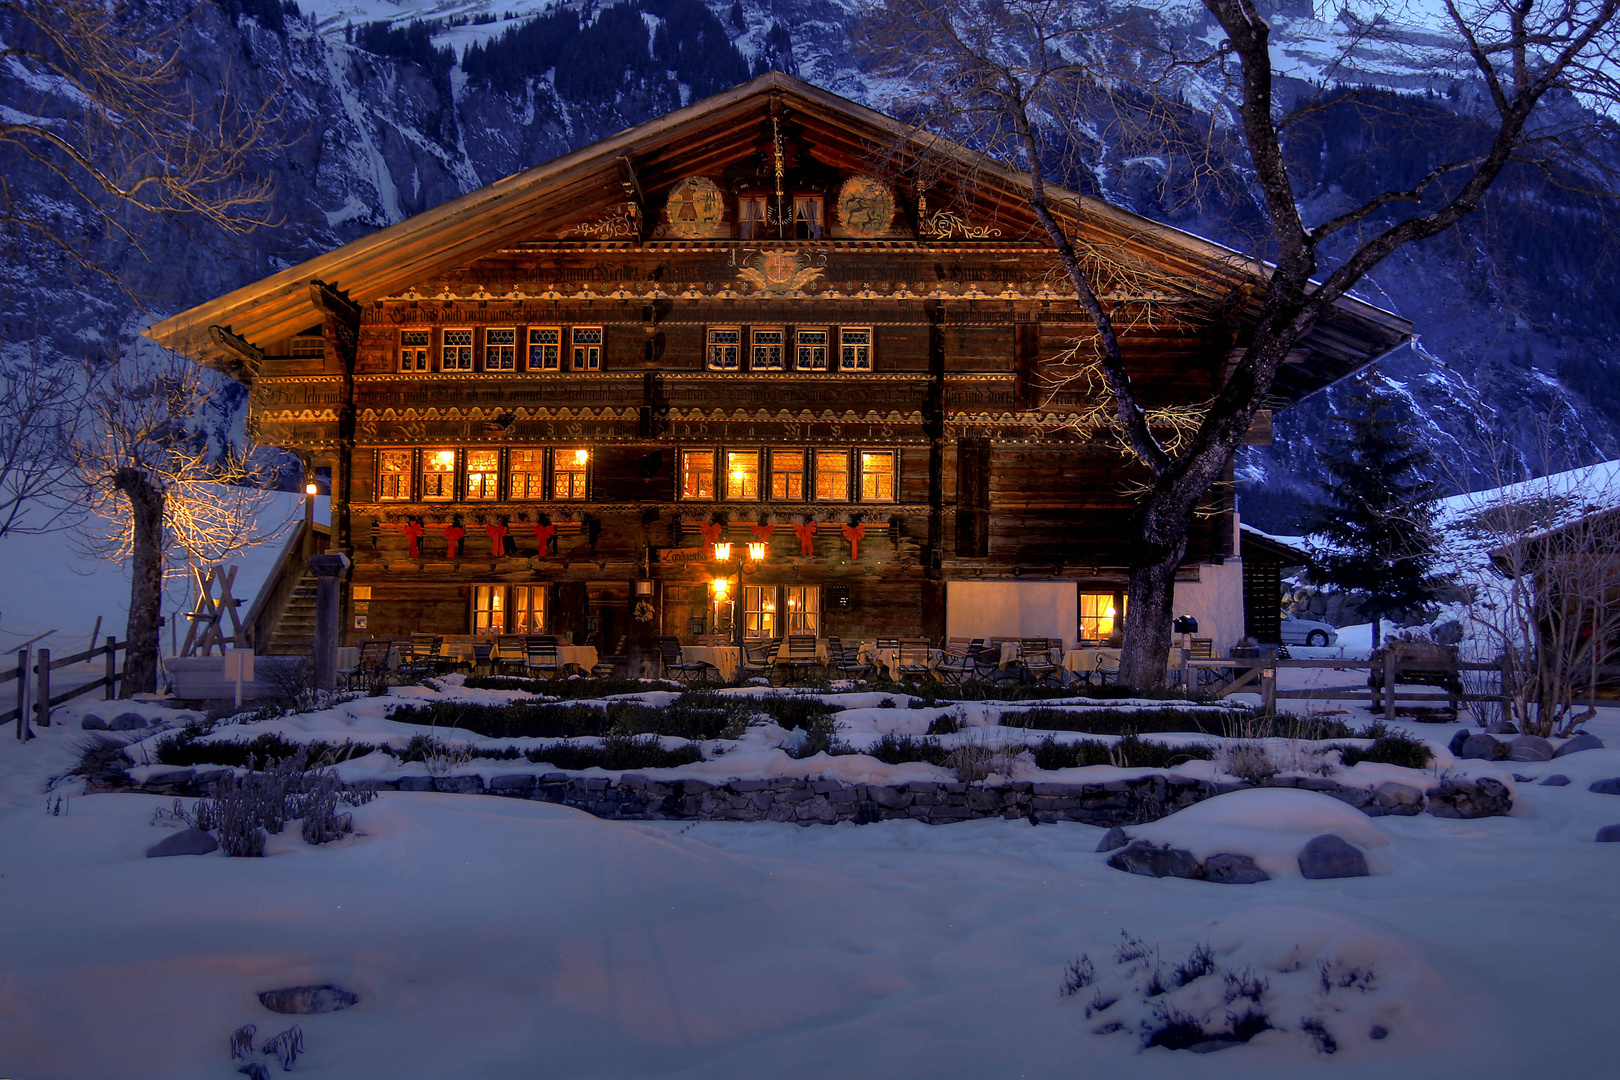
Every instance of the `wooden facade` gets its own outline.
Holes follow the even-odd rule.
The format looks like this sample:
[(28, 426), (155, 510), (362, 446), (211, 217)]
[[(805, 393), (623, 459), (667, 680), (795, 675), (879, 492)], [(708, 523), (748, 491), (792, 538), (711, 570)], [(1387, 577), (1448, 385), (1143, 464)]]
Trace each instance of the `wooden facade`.
[[(1082, 370), (1091, 325), (1058, 274), (1013, 174), (964, 150), (918, 139), (892, 119), (775, 73), (493, 185), (157, 325), (149, 334), (249, 383), (252, 433), (333, 472), (333, 544), (354, 560), (344, 609), (349, 636), (540, 629), (614, 645), (626, 634), (714, 629), (713, 579), (738, 570), (713, 558), (713, 543), (766, 543), (767, 556), (742, 568), (754, 633), (802, 628), (845, 638), (942, 635), (947, 580), (1068, 581), (1116, 591), (1130, 555), (1131, 486), (1142, 482), (1099, 412), (1101, 385)], [(1150, 406), (1195, 405), (1212, 394), (1257, 305), (1263, 267), (1218, 246), (1075, 195), (1063, 197), (1094, 250), (1134, 376)], [(1407, 338), (1401, 319), (1349, 300), (1317, 328), (1277, 383), (1278, 407), (1363, 365)], [(1189, 565), (1232, 557), (1228, 495), (1217, 493), (1189, 545)], [(630, 618), (642, 600), (653, 608), (652, 624)]]

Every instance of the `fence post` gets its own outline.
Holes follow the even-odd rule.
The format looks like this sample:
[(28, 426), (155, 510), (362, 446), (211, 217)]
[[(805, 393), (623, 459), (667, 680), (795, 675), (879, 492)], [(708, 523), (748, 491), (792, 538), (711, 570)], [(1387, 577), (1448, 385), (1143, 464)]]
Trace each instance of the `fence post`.
[(24, 741), (30, 737), (27, 703), (28, 694), (29, 648), (18, 649), (17, 658), (17, 723), (16, 736), (19, 741)]
[(48, 728), (50, 721), (50, 669), (49, 665), (50, 649), (40, 649), (37, 653), (36, 672), (38, 676), (35, 709), (39, 726)]
[[(1261, 683), (1260, 687), (1262, 703), (1262, 711), (1267, 714), (1275, 715), (1276, 709), (1276, 667), (1267, 667), (1262, 670)], [(1272, 663), (1276, 663), (1273, 658)]]
[(1395, 718), (1395, 686), (1398, 669), (1398, 663), (1394, 650), (1386, 646), (1383, 652), (1384, 678), (1384, 712), (1386, 722), (1392, 723)]
[(1501, 721), (1504, 725), (1513, 721), (1513, 710), (1512, 706), (1514, 689), (1512, 684), (1511, 665), (1508, 655), (1505, 650), (1502, 656), (1500, 669)]
[(114, 700), (116, 696), (116, 681), (117, 677), (116, 662), (116, 636), (110, 636), (106, 638), (105, 651), (105, 700)]

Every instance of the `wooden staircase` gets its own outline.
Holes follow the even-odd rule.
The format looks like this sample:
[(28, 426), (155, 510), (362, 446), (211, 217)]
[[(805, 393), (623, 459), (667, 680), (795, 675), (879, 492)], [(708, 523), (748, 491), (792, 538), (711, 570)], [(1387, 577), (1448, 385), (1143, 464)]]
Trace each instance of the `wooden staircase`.
[[(316, 580), (308, 568), (304, 553), (305, 541), (304, 526), (300, 525), (288, 541), (244, 622), (252, 646), (259, 655), (295, 655), (309, 652), (313, 638), (316, 609)], [(323, 553), (330, 548), (331, 531), (328, 525), (314, 524), (311, 540), (311, 553)]]

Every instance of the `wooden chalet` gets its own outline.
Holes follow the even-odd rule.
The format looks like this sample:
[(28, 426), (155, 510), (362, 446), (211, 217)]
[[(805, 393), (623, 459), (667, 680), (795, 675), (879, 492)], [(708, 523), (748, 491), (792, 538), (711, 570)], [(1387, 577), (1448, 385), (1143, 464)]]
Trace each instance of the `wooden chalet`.
[[(150, 336), (248, 384), (252, 434), (332, 473), (332, 545), (352, 558), (342, 617), (349, 638), (410, 633), (570, 632), (611, 648), (624, 637), (724, 630), (739, 618), (750, 637), (809, 631), (850, 639), (984, 632), (995, 619), (1057, 599), (1064, 638), (1112, 633), (1131, 549), (1131, 487), (1144, 479), (1122, 453), (1088, 362), (1092, 327), (1063, 281), (1013, 170), (786, 75), (770, 74), (479, 190), (153, 326)], [(1259, 306), (1265, 267), (1228, 249), (1096, 201), (1057, 191), (1091, 250), (1142, 393), (1155, 408), (1194, 404), (1210, 397)], [(1408, 339), (1408, 323), (1368, 304), (1346, 299), (1310, 333), (1273, 388), (1278, 409), (1368, 363)], [(1219, 493), (1190, 541), (1186, 577), (1235, 556), (1229, 492)]]

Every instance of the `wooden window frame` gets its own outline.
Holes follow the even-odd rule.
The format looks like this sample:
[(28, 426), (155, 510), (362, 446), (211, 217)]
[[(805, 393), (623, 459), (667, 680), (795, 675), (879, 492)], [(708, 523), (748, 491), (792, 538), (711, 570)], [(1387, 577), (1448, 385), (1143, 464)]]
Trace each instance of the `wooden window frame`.
[[(525, 447), (508, 448), (506, 466), (507, 498), (516, 501), (546, 501), (550, 488), (547, 467), (547, 450), (543, 447)], [(515, 470), (513, 452), (534, 453), (539, 455), (538, 469), (532, 470), (525, 470), (520, 474), (526, 477), (538, 476), (538, 493), (529, 493), (533, 490), (531, 485), (525, 484), (526, 492), (518, 494), (514, 479), (519, 473)]]
[[(1128, 597), (1123, 587), (1109, 588), (1081, 588), (1077, 602), (1077, 641), (1106, 642), (1122, 633)], [(1089, 616), (1085, 614), (1088, 599), (1105, 599), (1116, 611), (1111, 617), (1104, 612)], [(1106, 635), (1100, 633), (1101, 620), (1109, 620), (1109, 630)], [(1089, 622), (1098, 633), (1088, 637), (1084, 632)]]
[[(601, 361), (605, 346), (605, 331), (601, 325), (594, 326), (574, 326), (569, 329), (571, 371), (599, 371), (602, 367)], [(587, 335), (596, 334), (596, 341), (580, 340), (581, 335)]]
[[(429, 502), (454, 502), (457, 497), (456, 487), (461, 465), (462, 456), (457, 448), (449, 447), (423, 448), (419, 456), (419, 465), (417, 470), (419, 489), (421, 496), (420, 501)], [(443, 473), (435, 471), (434, 476), (444, 475), (449, 477), (449, 490), (447, 494), (429, 495), (427, 481), (430, 456), (445, 451), (452, 455), (451, 468)]]
[[(678, 470), (676, 494), (678, 502), (715, 502), (719, 493), (718, 472), (718, 465), (721, 459), (719, 448), (707, 447), (677, 448), (677, 462)], [(686, 494), (688, 469), (687, 464), (688, 454), (708, 453), (711, 459), (709, 469), (711, 493), (707, 496)]]
[[(855, 470), (857, 482), (858, 501), (865, 503), (890, 504), (898, 502), (899, 479), (898, 475), (900, 456), (896, 449), (881, 448), (858, 448), (855, 454)], [(865, 480), (867, 473), (865, 466), (865, 457), (869, 454), (885, 454), (889, 456), (889, 488), (890, 494), (887, 498), (879, 497), (869, 497), (866, 492)]]
[[(525, 356), (525, 371), (531, 373), (560, 373), (563, 369), (562, 361), (564, 354), (564, 328), (560, 326), (529, 326), (526, 333), (527, 349)], [(541, 366), (536, 367), (534, 361), (536, 348), (543, 349), (549, 348), (554, 350), (554, 363), (546, 366), (543, 353)], [(539, 342), (535, 340), (536, 335), (547, 332), (557, 335), (554, 342)]]
[[(501, 449), (486, 447), (467, 447), (460, 452), (461, 465), (461, 483), (465, 502), (482, 502), (499, 501), (501, 496), (501, 481), (503, 468)], [(472, 454), (490, 452), (495, 453), (495, 465), (487, 494), (474, 494)], [(479, 470), (478, 476), (486, 475), (484, 470)], [(478, 487), (486, 487), (481, 482)]]
[[(473, 372), (474, 356), (474, 342), (476, 338), (474, 327), (462, 327), (448, 327), (441, 330), (439, 337), (439, 369), (441, 373), (452, 372)], [(460, 365), (459, 351), (456, 366), (450, 364), (450, 349), (459, 350), (466, 349), (466, 362), (464, 366)], [(449, 340), (450, 334), (466, 333), (469, 337), (466, 345), (450, 345)]]
[[(745, 640), (760, 641), (776, 637), (776, 628), (781, 614), (779, 588), (775, 585), (744, 585), (742, 603)], [(757, 606), (752, 606), (750, 600), (756, 601)]]
[[(413, 327), (400, 329), (397, 371), (402, 373), (421, 374), (431, 371), (432, 341), (432, 329), (424, 327)], [(406, 343), (406, 335), (419, 334), (425, 339), (419, 343)]]
[[(778, 604), (779, 620), (785, 634), (813, 634), (820, 637), (823, 624), (822, 612), (823, 590), (819, 584), (783, 585)], [(791, 600), (791, 594), (797, 592), (804, 594), (813, 590), (815, 599), (812, 612), (810, 604), (803, 604), (796, 615)], [(812, 625), (804, 626), (807, 611)]]
[[(760, 478), (765, 455), (762, 448), (749, 447), (731, 448), (722, 449), (722, 459), (723, 466), (718, 472), (717, 487), (722, 493), (718, 501), (731, 502), (759, 502), (761, 497), (761, 489)], [(754, 458), (754, 496), (745, 495), (733, 496), (731, 492), (731, 458), (732, 454), (751, 454)]]
[[(738, 197), (737, 214), (737, 237), (742, 240), (767, 240), (770, 229), (770, 196), (760, 194), (746, 194)], [(744, 208), (752, 204), (758, 206), (761, 212), (757, 219), (745, 215)], [(749, 227), (757, 224), (757, 228)]]
[[(551, 608), (547, 585), (543, 583), (526, 583), (520, 584), (483, 582), (474, 584), (469, 592), (470, 602), (468, 621), (469, 633), (481, 637), (492, 637), (503, 634), (543, 633)], [(480, 616), (487, 617), (487, 625), (480, 627)], [(486, 596), (490, 602), (486, 607), (480, 603)], [(493, 616), (498, 612), (500, 616), (498, 627)], [(538, 618), (532, 617), (538, 609)], [(517, 618), (522, 613), (524, 620)]]
[[(861, 373), (874, 371), (874, 334), (871, 326), (850, 326), (839, 328), (838, 369), (841, 372)], [(864, 364), (846, 362), (846, 354), (849, 349), (864, 350)], [(865, 334), (865, 342), (850, 342), (846, 340), (849, 336)]]
[[(797, 327), (794, 332), (794, 371), (828, 372), (832, 338), (832, 329), (825, 326)], [(804, 338), (806, 334), (821, 334), (823, 339), (819, 345), (822, 354), (819, 366), (806, 366), (802, 361), (805, 348), (816, 348), (815, 343), (805, 343)]]
[[(768, 371), (780, 372), (786, 370), (787, 334), (785, 328), (778, 326), (751, 327), (749, 332), (748, 371)], [(772, 366), (762, 366), (757, 362), (760, 348), (769, 349), (774, 347), (776, 351), (776, 364)], [(759, 338), (761, 334), (773, 334), (777, 336), (777, 342), (761, 342)]]
[[(594, 455), (589, 446), (552, 447), (549, 454), (551, 466), (547, 491), (552, 502), (575, 502), (588, 501), (591, 487), (591, 473)], [(557, 485), (559, 476), (582, 474), (581, 485), (582, 491), (578, 494), (559, 495)], [(559, 462), (566, 460), (570, 466), (577, 465), (570, 459), (581, 450), (587, 454), (587, 459), (582, 468), (559, 469)]]
[[(852, 458), (851, 451), (846, 449), (834, 449), (822, 447), (811, 449), (812, 479), (811, 500), (815, 502), (824, 502), (846, 504), (853, 501), (850, 471)], [(823, 454), (831, 455), (836, 454), (843, 458), (844, 495), (840, 497), (826, 496), (821, 495), (819, 480), (821, 476), (821, 458)]]
[[(801, 240), (817, 240), (825, 238), (826, 226), (826, 200), (824, 196), (816, 195), (794, 195), (793, 200), (793, 238)], [(800, 217), (801, 206), (815, 205), (817, 212), (812, 221), (809, 216)]]
[[(779, 449), (769, 448), (769, 469), (766, 477), (768, 484), (763, 486), (762, 490), (768, 491), (768, 500), (775, 502), (805, 502), (810, 489), (806, 481), (812, 470), (811, 460), (808, 450), (804, 448), (787, 447)], [(789, 495), (777, 496), (775, 490), (775, 479), (778, 474), (776, 463), (778, 453), (799, 454), (800, 462), (797, 472), (783, 472), (782, 475), (797, 476), (800, 490), (797, 496)]]
[(289, 344), (289, 357), (293, 359), (325, 359), (325, 343), (324, 332), (314, 334), (300, 333), (293, 336)]
[[(496, 374), (515, 374), (517, 370), (517, 328), (512, 326), (483, 328), (484, 347), (482, 368), (484, 372)], [(512, 339), (508, 344), (493, 344), (490, 339), (492, 334), (510, 334)], [(510, 350), (504, 357), (504, 366), (493, 367), (491, 361), (492, 355), (501, 356), (495, 350)]]
[[(705, 369), (709, 371), (732, 373), (744, 371), (743, 360), (745, 352), (743, 327), (734, 325), (708, 326), (705, 337)], [(717, 350), (729, 348), (734, 349), (733, 360), (731, 366), (721, 366), (716, 363)], [(718, 342), (715, 339), (717, 334), (734, 334), (736, 338), (732, 343)]]
[[(415, 502), (416, 483), (419, 470), (416, 451), (412, 449), (379, 449), (377, 455), (377, 482), (376, 493), (378, 502)], [(384, 496), (384, 475), (396, 475), (383, 473), (383, 457), (389, 454), (402, 454), (407, 458), (408, 466), (403, 476), (404, 482), (404, 493), (400, 495)]]

